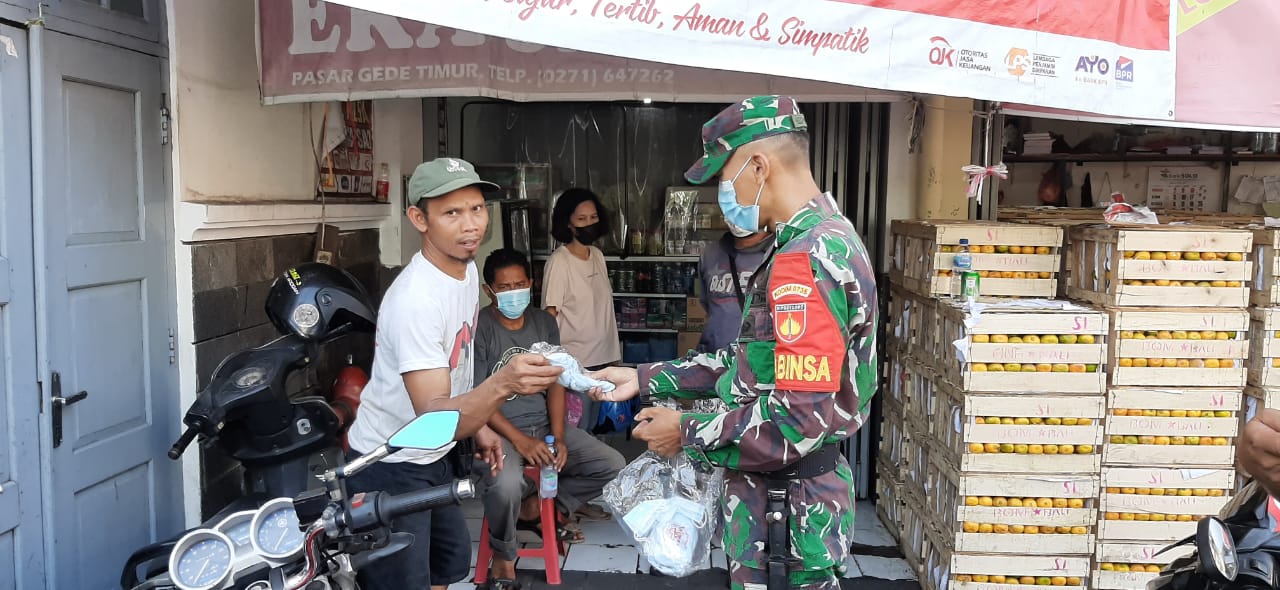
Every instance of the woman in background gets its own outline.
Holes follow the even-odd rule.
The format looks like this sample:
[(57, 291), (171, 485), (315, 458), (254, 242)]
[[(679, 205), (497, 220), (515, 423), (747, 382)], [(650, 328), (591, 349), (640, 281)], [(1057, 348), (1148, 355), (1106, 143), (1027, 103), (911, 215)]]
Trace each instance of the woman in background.
[[(592, 370), (613, 364), (622, 359), (613, 300), (613, 294), (603, 254), (594, 244), (609, 234), (610, 228), (607, 213), (596, 194), (584, 188), (571, 188), (562, 193), (555, 203), (551, 220), (551, 235), (562, 245), (554, 251), (546, 262), (543, 279), (542, 302), (546, 310), (557, 318), (562, 344), (585, 367)], [(599, 404), (581, 395), (582, 411), (579, 427), (589, 430), (596, 423)]]

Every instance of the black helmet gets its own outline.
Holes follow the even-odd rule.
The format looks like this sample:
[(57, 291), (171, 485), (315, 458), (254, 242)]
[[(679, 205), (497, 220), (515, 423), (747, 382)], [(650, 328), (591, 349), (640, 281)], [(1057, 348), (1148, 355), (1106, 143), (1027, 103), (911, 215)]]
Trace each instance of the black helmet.
[(369, 297), (358, 281), (347, 272), (324, 263), (308, 262), (287, 270), (273, 282), (266, 301), (266, 312), (271, 322), (281, 334), (292, 334), (310, 341), (319, 341), (350, 329), (365, 330), (373, 328), (376, 322), (374, 309)]

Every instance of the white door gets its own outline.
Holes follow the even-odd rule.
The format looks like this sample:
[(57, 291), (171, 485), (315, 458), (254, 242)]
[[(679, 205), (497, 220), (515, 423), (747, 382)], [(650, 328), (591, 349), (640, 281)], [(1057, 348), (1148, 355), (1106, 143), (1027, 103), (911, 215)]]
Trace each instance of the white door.
[[(42, 397), (37, 385), (34, 288), (33, 283), (32, 221), (30, 172), (29, 97), (25, 31), (0, 24), (0, 589), (32, 589), (44, 586), (44, 553), (42, 524), (39, 420)], [(18, 55), (8, 54), (9, 41)]]
[[(50, 488), (45, 492), (49, 588), (67, 589), (114, 588), (123, 564), (131, 551), (181, 529), (181, 469), (164, 455), (179, 431), (177, 382), (170, 341), (173, 318), (171, 227), (161, 139), (162, 59), (49, 31), (45, 45), (45, 160), (43, 218), (35, 221), (45, 231), (44, 317), (47, 322), (45, 436)], [(57, 396), (74, 402), (59, 408)]]

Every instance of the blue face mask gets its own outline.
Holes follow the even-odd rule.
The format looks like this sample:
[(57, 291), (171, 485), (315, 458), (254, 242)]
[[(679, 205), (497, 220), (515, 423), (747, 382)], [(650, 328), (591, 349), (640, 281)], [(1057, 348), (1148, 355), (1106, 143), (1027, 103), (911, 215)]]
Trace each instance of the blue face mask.
[(760, 213), (759, 202), (765, 185), (760, 185), (754, 204), (749, 206), (741, 205), (738, 201), (734, 183), (745, 170), (750, 163), (749, 159), (731, 180), (721, 180), (718, 189), (718, 202), (729, 228), (736, 228), (748, 234), (760, 231), (759, 223)]
[(531, 298), (531, 290), (527, 288), (515, 290), (495, 293), (495, 298), (499, 312), (509, 319), (517, 319), (524, 313), (530, 302)]

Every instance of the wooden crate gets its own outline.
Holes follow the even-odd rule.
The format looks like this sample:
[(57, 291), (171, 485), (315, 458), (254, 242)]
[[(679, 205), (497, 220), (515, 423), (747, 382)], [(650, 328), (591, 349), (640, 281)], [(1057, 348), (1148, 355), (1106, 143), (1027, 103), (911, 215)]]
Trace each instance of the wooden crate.
[(1250, 301), (1254, 306), (1265, 307), (1280, 305), (1280, 229), (1254, 229), (1253, 233), (1254, 259), (1257, 265), (1257, 270), (1251, 281), (1251, 290)]
[(890, 293), (888, 327), (889, 350), (911, 356), (933, 355), (939, 348), (937, 342), (939, 337), (938, 324), (939, 318), (936, 311), (937, 299), (916, 294), (896, 284), (890, 284)]
[[(1083, 590), (1089, 586), (1091, 556), (1065, 555), (1024, 555), (963, 553), (941, 544), (931, 546), (923, 565), (924, 575), (921, 579), (921, 587), (926, 590), (1017, 590), (1027, 585), (1040, 586), (1051, 586), (1068, 590)], [(1026, 578), (1019, 584), (1011, 584), (1004, 580), (1008, 577)]]
[[(1246, 230), (1183, 226), (1153, 226), (1114, 227), (1079, 226), (1072, 229), (1068, 265), (1073, 269), (1068, 286), (1069, 297), (1109, 306), (1206, 307), (1246, 307), (1249, 299), (1248, 283), (1252, 277), (1252, 233)], [(1157, 252), (1175, 252), (1178, 260), (1141, 259)], [(1217, 260), (1218, 254), (1241, 258), (1241, 260)], [(1202, 260), (1206, 252), (1212, 253), (1215, 260)], [(1193, 286), (1181, 285), (1186, 281), (1197, 281)], [(1166, 281), (1177, 281), (1180, 285), (1174, 287)]]
[(1266, 387), (1280, 387), (1280, 307), (1255, 308), (1249, 309), (1252, 319), (1250, 333), (1250, 344), (1248, 370), (1248, 384)]
[(1097, 475), (1030, 476), (1023, 474), (962, 474), (944, 462), (934, 460), (934, 469), (929, 475), (925, 507), (934, 519), (934, 528), (947, 538), (954, 549), (967, 552), (1043, 554), (1086, 554), (1091, 551), (1098, 512), (1096, 508), (1099, 482)]
[[(1018, 208), (1026, 210), (1006, 213), (1004, 209), (998, 210), (998, 220), (1003, 222), (1022, 223), (1060, 227), (1064, 230), (1062, 252), (1070, 252), (1070, 229), (1077, 226), (1098, 224), (1103, 221), (1101, 211), (1096, 209), (1037, 207), (1038, 208)], [(1060, 256), (1060, 266), (1057, 287), (1057, 296), (1064, 299), (1068, 297), (1067, 288), (1073, 270), (1068, 263), (1068, 256)]]
[(1255, 417), (1259, 408), (1263, 407), (1273, 409), (1280, 409), (1280, 388), (1251, 386), (1245, 388), (1244, 406), (1241, 426), (1250, 421)]
[(909, 357), (890, 353), (883, 361), (885, 373), (879, 393), (883, 401), (904, 409), (909, 405), (911, 397), (910, 380), (908, 373)]
[(901, 481), (903, 475), (901, 471), (905, 454), (905, 440), (908, 435), (906, 431), (905, 413), (890, 400), (886, 398), (882, 404), (882, 417), (877, 457), (887, 468), (893, 470), (894, 479)]
[[(971, 247), (990, 252), (972, 252), (972, 269), (986, 275), (980, 282), (980, 294), (984, 296), (1035, 297), (1053, 297), (1057, 290), (1055, 277), (1060, 265), (1061, 228), (991, 222), (937, 220), (933, 221), (895, 220), (891, 224), (893, 239), (893, 263), (890, 280), (917, 294), (928, 296), (950, 295), (951, 290), (954, 247), (967, 238)], [(1009, 253), (1014, 248), (1031, 247), (1035, 253)], [(990, 273), (1018, 273), (1019, 277), (995, 277)], [(1028, 278), (1026, 273), (1035, 273), (1036, 278)]]
[(932, 549), (938, 538), (937, 533), (929, 529), (930, 523), (925, 510), (915, 495), (906, 492), (904, 496), (904, 505), (901, 515), (902, 527), (900, 531), (899, 544), (905, 558), (919, 577), (925, 557)]
[[(1105, 313), (1066, 302), (1040, 302), (1046, 305), (1059, 305), (1061, 310), (1028, 308), (1025, 301), (993, 302), (985, 305), (975, 317), (965, 304), (943, 300), (939, 305), (941, 340), (949, 344), (941, 354), (933, 357), (935, 364), (948, 380), (969, 392), (1010, 392), (1103, 393), (1105, 389), (1106, 342), (1109, 318)], [(1056, 342), (1043, 343), (1047, 336)]]
[[(1215, 309), (1173, 310), (1166, 308), (1122, 308), (1111, 310), (1111, 384), (1119, 386), (1230, 387), (1243, 387), (1247, 373), (1245, 363), (1249, 350), (1247, 335), (1249, 320), (1248, 311), (1241, 309)], [(1171, 363), (1178, 363), (1175, 367), (1165, 366)], [(1223, 368), (1229, 362), (1231, 367)]]
[(906, 426), (903, 448), (902, 471), (902, 480), (909, 490), (918, 492), (922, 497), (924, 493), (926, 477), (929, 467), (929, 456), (933, 446), (928, 431), (928, 427), (923, 418), (908, 415), (905, 420)]
[[(1243, 389), (1183, 389), (1113, 388), (1108, 394), (1108, 415), (1105, 421), (1107, 441), (1103, 446), (1103, 463), (1110, 466), (1193, 466), (1229, 469), (1234, 463), (1234, 443), (1239, 427), (1239, 414), (1242, 407)], [(1206, 411), (1215, 412), (1213, 417), (1203, 416)], [(1144, 415), (1131, 415), (1135, 410)], [(1189, 411), (1193, 416), (1184, 416)], [(1167, 411), (1169, 416), (1160, 415)]]
[(1142, 467), (1129, 468), (1103, 467), (1102, 476), (1104, 492), (1101, 497), (1100, 510), (1104, 516), (1099, 525), (1099, 539), (1111, 541), (1168, 541), (1180, 539), (1195, 532), (1196, 522), (1203, 517), (1217, 514), (1230, 499), (1236, 486), (1235, 470), (1231, 469), (1177, 469)]
[(876, 465), (877, 469), (875, 506), (878, 517), (888, 532), (898, 541), (901, 537), (901, 521), (904, 502), (902, 494), (903, 485), (898, 478), (898, 468), (877, 460)]
[(932, 433), (932, 417), (939, 406), (939, 399), (938, 388), (948, 386), (944, 380), (937, 378), (936, 369), (922, 364), (914, 363), (908, 363), (904, 365), (906, 371), (902, 374), (906, 381), (906, 386), (910, 391), (909, 402), (906, 407), (906, 412), (909, 418), (917, 421), (925, 427), (924, 433)]
[(1156, 566), (1162, 568), (1174, 560), (1191, 554), (1195, 549), (1189, 545), (1164, 551), (1166, 544), (1156, 543), (1121, 543), (1098, 541), (1096, 552), (1095, 568), (1092, 575), (1093, 588), (1100, 590), (1146, 590), (1146, 583), (1157, 576), (1158, 572), (1143, 571), (1139, 573), (1134, 566)]
[[(937, 458), (948, 463), (958, 472), (1003, 473), (1096, 473), (1100, 465), (1099, 451), (1104, 433), (1099, 416), (1103, 408), (1103, 396), (981, 395), (962, 393), (943, 386), (939, 400), (947, 404), (935, 417), (933, 444)], [(1049, 422), (1050, 417), (1069, 417), (1088, 420), (1089, 424), (1066, 426)], [(1027, 424), (985, 424), (987, 417), (1026, 418)], [(1063, 453), (1058, 449), (1071, 444), (1071, 453)], [(1044, 424), (1030, 424), (1031, 420), (1040, 418)]]

